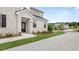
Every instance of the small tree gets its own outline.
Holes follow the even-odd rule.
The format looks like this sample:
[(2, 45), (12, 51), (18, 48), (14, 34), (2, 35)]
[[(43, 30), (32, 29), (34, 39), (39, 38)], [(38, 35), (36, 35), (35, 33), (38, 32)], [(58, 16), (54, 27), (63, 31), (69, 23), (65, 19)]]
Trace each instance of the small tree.
[(51, 32), (52, 32), (53, 28), (49, 25), (48, 26), (48, 31)]
[(64, 28), (64, 23), (60, 23), (60, 25), (58, 27), (59, 30), (63, 30)]
[(56, 28), (55, 26), (55, 30), (58, 30), (57, 26)]
[(75, 30), (78, 26), (76, 23), (74, 26)]

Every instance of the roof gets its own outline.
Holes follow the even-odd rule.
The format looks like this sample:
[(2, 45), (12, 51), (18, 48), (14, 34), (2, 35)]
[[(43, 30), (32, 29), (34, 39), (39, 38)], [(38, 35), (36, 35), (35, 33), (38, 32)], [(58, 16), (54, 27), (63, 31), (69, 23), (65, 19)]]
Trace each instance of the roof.
[(44, 18), (33, 14), (32, 14), (34, 16), (38, 18)]
[[(32, 16), (33, 15), (35, 17), (40, 18), (44, 20), (48, 21), (48, 20), (40, 16), (32, 14), (30, 10), (29, 10), (25, 7), (21, 10), (19, 10), (14, 13), (16, 13), (24, 10), (28, 10)], [(33, 8), (32, 6), (31, 8)], [(35, 8), (34, 7), (34, 9), (35, 9)], [(41, 12), (42, 12), (42, 11), (41, 10)]]
[(44, 13), (44, 12), (40, 10), (33, 7), (30, 7), (30, 9), (32, 9), (42, 13)]
[(44, 20), (48, 21), (48, 20), (42, 17), (32, 14), (34, 17), (40, 18)]

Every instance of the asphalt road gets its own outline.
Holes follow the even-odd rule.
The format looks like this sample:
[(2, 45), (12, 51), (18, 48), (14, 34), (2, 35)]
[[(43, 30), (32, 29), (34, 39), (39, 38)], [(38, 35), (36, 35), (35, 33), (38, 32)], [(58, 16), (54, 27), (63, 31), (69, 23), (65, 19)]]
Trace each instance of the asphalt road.
[(35, 42), (27, 44), (20, 46), (8, 49), (5, 51), (78, 51), (79, 49), (79, 32), (67, 32), (67, 33), (57, 36), (50, 38), (42, 40)]

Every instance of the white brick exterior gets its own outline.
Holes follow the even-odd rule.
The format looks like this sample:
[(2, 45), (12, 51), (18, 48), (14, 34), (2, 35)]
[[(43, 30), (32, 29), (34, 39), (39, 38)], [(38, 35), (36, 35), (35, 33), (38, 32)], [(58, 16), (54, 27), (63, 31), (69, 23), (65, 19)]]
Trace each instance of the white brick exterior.
[[(21, 27), (22, 17), (26, 18), (26, 21), (28, 17), (29, 21), (28, 23), (29, 23), (28, 27), (29, 31), (27, 32), (32, 33), (34, 30), (34, 32), (41, 31), (47, 31), (47, 26), (45, 29), (44, 26), (45, 22), (47, 25), (47, 20), (41, 19), (43, 20), (39, 19), (33, 17), (35, 16), (32, 16), (30, 12), (28, 11), (30, 10), (24, 9), (26, 10), (22, 10), (22, 7), (0, 7), (0, 14), (6, 14), (6, 27), (4, 28), (0, 27), (0, 33), (4, 33), (2, 34), (9, 33), (16, 33), (21, 32)], [(36, 20), (37, 22), (37, 28), (33, 28), (33, 20)], [(41, 12), (40, 14), (42, 15)], [(32, 12), (33, 14), (33, 11)], [(34, 11), (34, 13), (35, 13), (35, 12)]]
[(2, 34), (7, 33), (16, 33), (17, 29), (16, 30), (17, 26), (16, 27), (17, 24), (16, 20), (18, 19), (16, 13), (15, 15), (15, 11), (22, 9), (18, 7), (17, 8), (15, 7), (1, 7), (0, 10), (0, 14), (6, 14), (6, 27), (4, 28), (0, 27), (0, 33), (4, 33)]

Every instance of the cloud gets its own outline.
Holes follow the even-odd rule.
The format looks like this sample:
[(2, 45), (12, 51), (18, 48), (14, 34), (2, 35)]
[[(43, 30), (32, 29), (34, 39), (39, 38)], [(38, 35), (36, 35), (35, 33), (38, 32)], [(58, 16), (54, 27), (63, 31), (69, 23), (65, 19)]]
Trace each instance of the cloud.
[(74, 9), (76, 14), (79, 15), (79, 7), (75, 7)]
[(79, 7), (75, 7), (74, 10), (79, 11)]
[(79, 10), (79, 7), (77, 7), (75, 8)]

